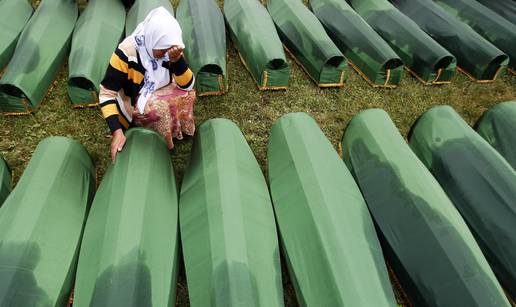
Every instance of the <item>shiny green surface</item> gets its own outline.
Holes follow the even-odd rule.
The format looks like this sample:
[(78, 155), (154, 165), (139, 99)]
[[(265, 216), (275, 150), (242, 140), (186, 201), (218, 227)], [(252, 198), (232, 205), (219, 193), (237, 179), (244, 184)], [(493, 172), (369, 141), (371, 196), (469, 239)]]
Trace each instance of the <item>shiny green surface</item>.
[(513, 229), (516, 224), (516, 173), (503, 157), (480, 136), (449, 106), (439, 106), (431, 109), (422, 115), (415, 124), (410, 140), (411, 147), (425, 165), (430, 170), (446, 192), (469, 226), (483, 252), (504, 288), (512, 297), (516, 296), (516, 234)]
[(344, 82), (347, 78), (347, 62), (343, 55), (327, 34), (324, 28), (312, 12), (303, 4), (302, 0), (267, 0), (267, 8), (276, 26), (279, 35), (283, 43), (314, 82), (321, 87), (336, 86), (343, 86)]
[(516, 171), (516, 101), (502, 102), (493, 107), (486, 112), (477, 123), (476, 131), (494, 148), (507, 160)]
[(304, 113), (292, 113), (282, 117), (273, 126), (268, 148), (268, 163), (270, 188), (283, 249), (289, 269), (291, 279), (295, 287), (298, 301), (301, 306), (335, 307), (340, 306), (397, 306), (392, 290), (382, 252), (371, 217), (357, 185), (339, 156), (313, 119)]
[(364, 77), (376, 86), (381, 86), (385, 85), (386, 77), (386, 69), (392, 69), (401, 71), (403, 65), (401, 60), (388, 44), (368, 25), (363, 18), (355, 12), (347, 2), (339, 0), (310, 0), (309, 3), (312, 10), (325, 28), (328, 34), (346, 57)]
[[(490, 42), (508, 55), (510, 59), (509, 63), (509, 67), (516, 71), (516, 24), (513, 24), (486, 7), (475, 0), (437, 0), (436, 2), (449, 13), (468, 25)], [(516, 7), (516, 1), (512, 1), (514, 4)]]
[(215, 0), (181, 0), (177, 9), (177, 19), (183, 31), (183, 38), (185, 45), (185, 54), (190, 66), (196, 77), (196, 90), (199, 95), (217, 94), (221, 94), (227, 91), (228, 83), (227, 85), (226, 42), (226, 36), (224, 18)]
[(500, 286), (468, 227), (443, 190), (422, 163), (417, 158), (403, 138), (386, 112), (379, 109), (370, 109), (357, 114), (351, 121), (345, 131), (342, 143), (344, 160), (354, 175), (377, 225), (386, 256), (401, 282), (403, 288), (415, 306), (437, 306), (441, 307), (464, 306), (508, 306), (508, 302)]
[(230, 36), (244, 62), (246, 67), (249, 71), (260, 89), (265, 89), (284, 88), (288, 86), (290, 70), (288, 66), (280, 39), (277, 33), (273, 22), (268, 12), (259, 0), (224, 0), (224, 13)]
[(57, 72), (63, 64), (69, 52), (72, 33), (78, 16), (78, 9), (75, 1), (65, 0), (43, 0), (20, 36), (15, 52), (0, 82), (0, 111), (6, 113), (17, 112), (26, 113), (35, 111), (43, 99), (55, 77)]
[(95, 176), (93, 163), (83, 146), (73, 140), (61, 137), (51, 137), (42, 141), (37, 147), (28, 166), (13, 191), (0, 209), (0, 306), (66, 306), (73, 285), (83, 226), (95, 191)]
[(383, 37), (400, 57), (407, 68), (421, 81), (428, 84), (447, 82), (455, 75), (456, 65), (456, 60), (454, 56), (434, 40), (426, 33), (413, 21), (402, 13), (387, 0), (352, 0), (351, 3), (356, 11)]
[(467, 25), (447, 12), (432, 0), (390, 0), (399, 10), (410, 18), (422, 29), (457, 58), (457, 65), (464, 71), (476, 80), (483, 81), (487, 81), (495, 79), (499, 71), (505, 71), (508, 63), (508, 56), (502, 51), (486, 40)]
[(212, 119), (201, 125), (196, 133), (191, 159), (183, 181), (180, 200), (180, 223), (182, 244), (191, 306), (249, 307), (256, 306), (283, 306), (282, 285), (278, 243), (272, 205), (266, 183), (257, 161), (239, 129), (233, 122), (223, 119)]
[(158, 134), (150, 130), (133, 128), (126, 133), (127, 142), (122, 152), (118, 153), (115, 163), (109, 168), (96, 194), (86, 225), (80, 254), (75, 286), (74, 306), (174, 306), (178, 259), (178, 214), (176, 185), (170, 155), (165, 142)]
[(516, 1), (500, 0), (477, 0), (477, 1), (495, 12), (516, 26)]
[(0, 3), (0, 72), (6, 67), (13, 54), (17, 44), (18, 38), (33, 12), (33, 8), (27, 0), (2, 0)]
[(72, 44), (69, 61), (68, 94), (73, 105), (85, 105), (98, 103), (97, 98), (100, 83), (109, 64), (110, 56), (115, 50), (124, 32), (125, 20), (125, 8), (120, 0), (90, 0), (86, 8), (82, 13), (78, 21), (73, 34)]

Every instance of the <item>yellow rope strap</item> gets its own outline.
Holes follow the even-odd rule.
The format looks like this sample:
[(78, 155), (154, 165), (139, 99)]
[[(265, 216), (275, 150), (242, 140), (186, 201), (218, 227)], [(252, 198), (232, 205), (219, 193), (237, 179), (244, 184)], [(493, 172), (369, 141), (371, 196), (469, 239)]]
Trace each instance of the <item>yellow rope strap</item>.
[(348, 62), (352, 67), (368, 84), (374, 88), (395, 88), (398, 86), (396, 85), (380, 85), (376, 84), (369, 79), (355, 64), (348, 59)]
[(340, 79), (339, 83), (320, 83), (316, 80), (309, 74), (307, 70), (301, 63), (287, 47), (283, 43), (283, 46), (286, 51), (293, 60), (297, 63), (308, 76), (317, 86), (322, 88), (333, 87), (343, 87), (344, 85), (344, 81), (343, 83), (345, 71), (343, 70), (341, 73)]
[(464, 74), (468, 77), (474, 82), (484, 84), (491, 83), (495, 82), (497, 77), (501, 71), (502, 70), (502, 66), (499, 66), (492, 80), (479, 80), (475, 78), (470, 74), (466, 71), (458, 66), (457, 67), (458, 71)]

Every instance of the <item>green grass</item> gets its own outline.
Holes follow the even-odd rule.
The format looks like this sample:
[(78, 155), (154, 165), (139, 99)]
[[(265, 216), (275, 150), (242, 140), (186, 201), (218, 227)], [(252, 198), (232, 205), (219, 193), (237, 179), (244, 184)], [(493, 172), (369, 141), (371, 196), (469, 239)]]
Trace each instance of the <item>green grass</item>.
[[(424, 86), (407, 73), (399, 88), (390, 90), (372, 88), (351, 69), (348, 81), (343, 89), (318, 89), (300, 67), (290, 59), (291, 71), (290, 87), (287, 91), (271, 92), (260, 92), (249, 74), (240, 62), (233, 46), (229, 43), (229, 93), (223, 96), (198, 98), (195, 110), (197, 123), (200, 124), (209, 119), (219, 117), (231, 119), (238, 124), (266, 175), (267, 166), (266, 155), (269, 135), (273, 122), (288, 112), (306, 112), (316, 119), (325, 134), (336, 148), (346, 124), (356, 113), (369, 108), (382, 108), (388, 112), (402, 134), (406, 136), (409, 129), (418, 116), (433, 106), (445, 104), (451, 105), (468, 123), (473, 124), (485, 110), (499, 102), (516, 99), (516, 76), (506, 76), (491, 84), (474, 84), (462, 74), (457, 75), (451, 85), (431, 87)], [(68, 68), (65, 63), (55, 80), (53, 89), (49, 92), (38, 112), (34, 115), (19, 117), (10, 117), (0, 116), (0, 152), (14, 171), (14, 182), (19, 179), (38, 143), (44, 138), (57, 135), (70, 137), (82, 143), (88, 150), (97, 166), (100, 180), (110, 164), (109, 151), (110, 138), (108, 129), (98, 109), (73, 110), (67, 96), (66, 85)], [(179, 184), (189, 160), (192, 138), (177, 142), (171, 156)], [(178, 288), (178, 306), (187, 305), (187, 291), (183, 272), (180, 277)], [(292, 288), (284, 271), (285, 294), (286, 306), (296, 306), (295, 299)], [(176, 6), (178, 1), (172, 1)]]

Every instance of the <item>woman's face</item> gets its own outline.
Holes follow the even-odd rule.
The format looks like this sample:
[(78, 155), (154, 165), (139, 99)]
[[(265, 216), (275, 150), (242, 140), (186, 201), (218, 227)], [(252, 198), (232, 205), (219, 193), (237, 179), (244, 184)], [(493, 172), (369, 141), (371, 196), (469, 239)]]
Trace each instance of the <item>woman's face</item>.
[(165, 56), (165, 55), (169, 49), (153, 49), (153, 56), (155, 59), (159, 59)]

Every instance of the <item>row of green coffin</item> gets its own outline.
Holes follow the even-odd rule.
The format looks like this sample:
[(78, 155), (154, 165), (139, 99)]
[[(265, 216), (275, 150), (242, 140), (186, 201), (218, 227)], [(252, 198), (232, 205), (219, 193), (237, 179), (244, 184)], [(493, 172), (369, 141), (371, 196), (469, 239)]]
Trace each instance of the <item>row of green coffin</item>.
[[(390, 263), (415, 306), (510, 306), (501, 286), (512, 296), (516, 296), (514, 263), (516, 247), (516, 174), (513, 168), (449, 107), (436, 107), (423, 115), (412, 129), (409, 148), (386, 113), (380, 110), (367, 110), (355, 116), (346, 129), (342, 142), (344, 164), (312, 118), (303, 113), (285, 115), (273, 126), (268, 151), (270, 194), (259, 166), (238, 127), (226, 119), (213, 119), (200, 126), (195, 138), (190, 163), (183, 181), (179, 200), (169, 152), (162, 138), (150, 130), (130, 129), (126, 146), (106, 173), (96, 194), (94, 166), (85, 149), (77, 142), (61, 137), (48, 138), (39, 144), (23, 176), (0, 210), (0, 306), (62, 306), (68, 299), (71, 288), (75, 283), (74, 306), (174, 306), (179, 244), (181, 241), (191, 306), (283, 306), (278, 237), (301, 306), (396, 306), (384, 258)], [(515, 130), (488, 129), (489, 126), (514, 127), (516, 117), (504, 117), (506, 112), (516, 112), (516, 101), (499, 105), (485, 114), (477, 125), (483, 133), (495, 146), (500, 138), (515, 137)]]
[[(386, 0), (353, 0), (350, 5), (340, 0), (311, 0), (312, 13), (300, 0), (269, 0), (266, 5), (269, 12), (256, 0), (226, 0), (223, 5), (229, 32), (247, 68), (260, 89), (279, 89), (288, 87), (289, 69), (282, 47), (282, 43), (313, 80), (321, 87), (342, 86), (347, 77), (347, 60), (372, 86), (395, 87), (402, 78), (404, 64), (411, 73), (426, 84), (447, 83), (454, 74), (457, 65), (475, 80), (491, 80), (507, 63), (507, 53), (511, 58), (510, 67), (516, 71), (516, 46), (512, 43), (516, 38), (516, 26), (474, 0), (449, 1), (441, 0), (436, 4), (427, 0), (409, 1), (392, 1), (396, 7)], [(76, 4), (65, 0), (44, 0), (31, 19), (32, 8), (26, 1), (3, 0), (0, 4), (2, 19), (9, 26), (1, 33), (0, 54), (0, 69), (12, 61), (1, 82), (0, 109), (6, 114), (25, 114), (36, 110), (70, 49), (68, 91), (72, 104), (77, 107), (96, 104), (99, 85), (111, 54), (124, 34), (130, 33), (152, 8), (163, 5), (173, 14), (173, 8), (167, 0), (136, 1), (126, 17), (124, 8), (119, 0), (91, 0), (79, 20)], [(221, 94), (227, 90), (225, 19), (213, 0), (182, 0), (177, 11), (177, 18), (182, 27), (186, 45), (186, 55), (197, 78), (197, 89), (200, 95)], [(432, 13), (422, 15), (410, 14), (415, 11)], [(442, 26), (436, 19), (446, 21)], [(412, 20), (401, 12), (407, 13)]]
[[(65, 0), (43, 0), (31, 18), (33, 8), (27, 1), (13, 0), (3, 0), (0, 4), (0, 15), (4, 28), (0, 32), (0, 71), (5, 68), (0, 85), (0, 110), (6, 114), (26, 114), (37, 110), (58, 70), (69, 53), (69, 66), (68, 93), (74, 107), (96, 105), (100, 82), (103, 77), (111, 55), (124, 34), (131, 33), (139, 22), (155, 7), (164, 6), (173, 14), (173, 7), (168, 0), (137, 1), (126, 16), (125, 9), (120, 0), (92, 0), (77, 21), (78, 11), (76, 2)], [(196, 50), (196, 54), (186, 53), (198, 79), (197, 87), (201, 94), (212, 91), (215, 87), (217, 92), (223, 93), (226, 87), (225, 74), (226, 49), (224, 23), (219, 9), (215, 6), (220, 16), (213, 14), (213, 7), (201, 9), (198, 1), (183, 0), (178, 11), (183, 12), (178, 19), (194, 18), (181, 22), (185, 30), (185, 40), (189, 43), (187, 50)], [(187, 24), (197, 23), (202, 19), (207, 26), (197, 31)], [(211, 47), (197, 45), (200, 40)], [(211, 43), (210, 37), (215, 39), (216, 45)]]

